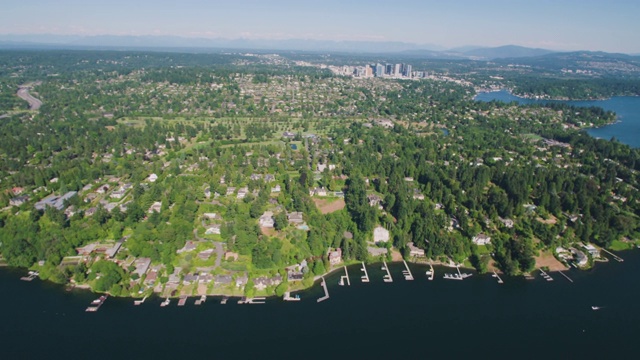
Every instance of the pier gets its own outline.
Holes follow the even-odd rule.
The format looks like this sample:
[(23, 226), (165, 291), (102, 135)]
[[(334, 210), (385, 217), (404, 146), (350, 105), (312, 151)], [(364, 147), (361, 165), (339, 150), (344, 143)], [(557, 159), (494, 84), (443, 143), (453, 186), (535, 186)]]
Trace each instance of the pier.
[(361, 278), (362, 282), (364, 282), (368, 283), (370, 280), (367, 272), (366, 267), (364, 262), (362, 262), (362, 266), (361, 270), (365, 273), (364, 274)]
[(540, 267), (541, 276), (547, 281), (553, 281), (553, 278), (542, 269)]
[(169, 305), (170, 303), (170, 298), (167, 297), (160, 305), (161, 307), (165, 307)]
[(393, 282), (393, 280), (391, 276), (390, 272), (388, 268), (388, 266), (385, 261), (383, 261), (383, 265), (382, 269), (387, 271), (387, 275), (384, 276), (384, 282)]
[(414, 280), (414, 278), (406, 261), (404, 259), (403, 262), (405, 266), (406, 270), (403, 271), (403, 273), (405, 277), (406, 280)]
[(428, 277), (429, 275), (428, 280), (432, 281), (434, 279), (435, 273), (434, 269), (431, 263), (428, 265), (430, 266), (430, 270), (427, 270), (426, 274)]
[(221, 300), (221, 304), (223, 305), (227, 304), (228, 299), (229, 298), (225, 296), (225, 298), (224, 296)]
[(255, 297), (253, 298), (247, 299), (242, 303), (247, 304), (264, 304), (266, 299), (265, 297)]
[(603, 248), (601, 250), (606, 253), (612, 256), (615, 260), (619, 262), (623, 262), (624, 260), (618, 256), (607, 250)]
[(205, 302), (206, 302), (206, 297), (207, 299), (206, 295), (202, 295), (199, 299), (195, 301), (195, 305), (200, 305)]
[(570, 278), (565, 274), (561, 271), (558, 272), (563, 276), (569, 281), (572, 283), (573, 283), (573, 280)]
[(38, 275), (39, 277), (39, 273), (35, 271), (29, 271), (28, 274), (28, 276), (21, 277), (20, 280), (25, 281), (31, 281), (37, 277)]
[(301, 300), (299, 295), (291, 296), (290, 292), (285, 292), (283, 299), (285, 301), (299, 301)]
[(493, 270), (494, 275), (491, 276), (498, 278), (496, 279), (498, 279), (498, 283), (501, 284), (503, 284), (504, 283), (502, 279), (499, 276), (495, 270)]
[(147, 296), (146, 296), (141, 300), (136, 300), (134, 301), (134, 305), (136, 305), (136, 306), (140, 305), (145, 302), (145, 301), (147, 298)]
[(322, 277), (322, 282), (321, 284), (324, 290), (325, 294), (323, 297), (317, 299), (317, 301), (318, 303), (323, 301), (329, 299), (329, 295), (327, 286), (324, 277)]
[(343, 286), (345, 283), (345, 279), (347, 284), (349, 287), (350, 285), (350, 280), (348, 275), (348, 271), (346, 266), (344, 266), (345, 274), (346, 275), (341, 276), (339, 283), (340, 286)]
[(185, 305), (187, 300), (187, 296), (182, 296), (179, 298), (178, 305), (179, 306), (183, 306)]
[(97, 299), (92, 301), (91, 304), (92, 306), (87, 307), (85, 311), (88, 312), (94, 312), (98, 311), (101, 306), (103, 305), (106, 300), (108, 296), (109, 295), (105, 295), (101, 296)]

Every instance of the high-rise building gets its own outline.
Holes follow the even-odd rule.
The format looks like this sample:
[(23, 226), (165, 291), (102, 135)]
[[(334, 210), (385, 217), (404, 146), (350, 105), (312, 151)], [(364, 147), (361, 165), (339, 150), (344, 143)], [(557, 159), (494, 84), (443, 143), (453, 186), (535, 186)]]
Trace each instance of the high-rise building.
[(404, 76), (407, 77), (411, 77), (412, 69), (412, 65), (408, 64), (407, 63), (404, 67)]
[(375, 67), (375, 76), (378, 77), (382, 77), (384, 74), (384, 67), (382, 64), (378, 63)]
[(388, 75), (392, 75), (393, 73), (393, 65), (391, 64), (386, 64), (386, 69), (385, 74)]
[(394, 71), (393, 75), (396, 76), (400, 76), (401, 74), (402, 64), (395, 64), (394, 69)]

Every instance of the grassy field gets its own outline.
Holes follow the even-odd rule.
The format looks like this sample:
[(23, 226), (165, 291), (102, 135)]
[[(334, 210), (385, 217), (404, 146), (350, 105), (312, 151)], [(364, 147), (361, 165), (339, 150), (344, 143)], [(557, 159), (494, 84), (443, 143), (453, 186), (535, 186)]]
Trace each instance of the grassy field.
[(619, 251), (631, 249), (635, 246), (635, 244), (631, 242), (625, 242), (618, 240), (614, 240), (610, 246), (609, 247), (610, 250)]

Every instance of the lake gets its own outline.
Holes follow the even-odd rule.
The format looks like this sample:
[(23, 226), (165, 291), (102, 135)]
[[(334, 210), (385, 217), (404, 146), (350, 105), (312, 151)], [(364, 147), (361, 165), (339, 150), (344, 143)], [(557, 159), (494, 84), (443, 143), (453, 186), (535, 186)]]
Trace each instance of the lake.
[[(445, 280), (442, 275), (453, 270), (436, 266), (436, 277), (432, 282), (426, 278), (424, 265), (410, 265), (415, 281), (407, 281), (402, 277), (403, 263), (389, 265), (394, 282), (385, 284), (380, 264), (367, 265), (371, 283), (361, 283), (359, 265), (348, 268), (352, 286), (338, 286), (341, 270), (326, 277), (330, 299), (320, 303), (315, 300), (324, 294), (319, 285), (300, 293), (301, 302), (286, 302), (272, 298), (262, 305), (238, 305), (235, 298), (224, 306), (214, 297), (199, 307), (194, 305), (195, 298), (190, 298), (185, 307), (176, 307), (176, 299), (167, 307), (159, 307), (161, 299), (151, 298), (139, 306), (134, 306), (132, 299), (109, 298), (96, 314), (83, 311), (97, 296), (85, 291), (65, 291), (62, 287), (40, 281), (26, 282), (18, 280), (26, 270), (0, 269), (1, 295), (0, 299), (2, 354), (4, 359), (31, 358), (174, 358), (197, 357), (207, 359), (257, 358), (304, 359), (349, 358), (397, 359), (450, 358), (614, 358), (638, 353), (636, 342), (640, 331), (640, 249), (618, 254), (626, 261), (599, 264), (592, 270), (583, 272), (572, 270), (565, 273), (575, 282), (570, 282), (557, 273), (550, 274), (555, 280), (547, 283), (536, 271), (534, 281), (519, 277), (505, 277), (502, 285), (489, 275), (475, 275), (463, 281)], [(600, 311), (591, 310), (592, 305), (602, 306)]]
[(597, 106), (607, 110), (613, 111), (617, 114), (619, 122), (598, 128), (586, 129), (591, 136), (608, 140), (614, 137), (623, 143), (636, 148), (640, 148), (640, 97), (616, 97), (606, 100), (582, 101), (561, 101), (539, 100), (517, 97), (505, 90), (500, 91), (479, 93), (475, 98), (475, 100), (488, 102), (493, 100), (505, 102), (510, 102), (514, 101), (523, 104), (542, 104), (552, 102), (558, 102), (565, 103), (577, 106)]

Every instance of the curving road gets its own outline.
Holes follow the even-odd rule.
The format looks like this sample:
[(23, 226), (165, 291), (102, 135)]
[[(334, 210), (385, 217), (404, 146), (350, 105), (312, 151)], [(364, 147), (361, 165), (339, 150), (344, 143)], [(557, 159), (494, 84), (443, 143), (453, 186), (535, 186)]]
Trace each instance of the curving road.
[(30, 87), (25, 86), (21, 86), (17, 92), (17, 96), (18, 96), (29, 103), (31, 111), (32, 110), (37, 110), (41, 107), (42, 103), (42, 101), (34, 97), (29, 93)]

